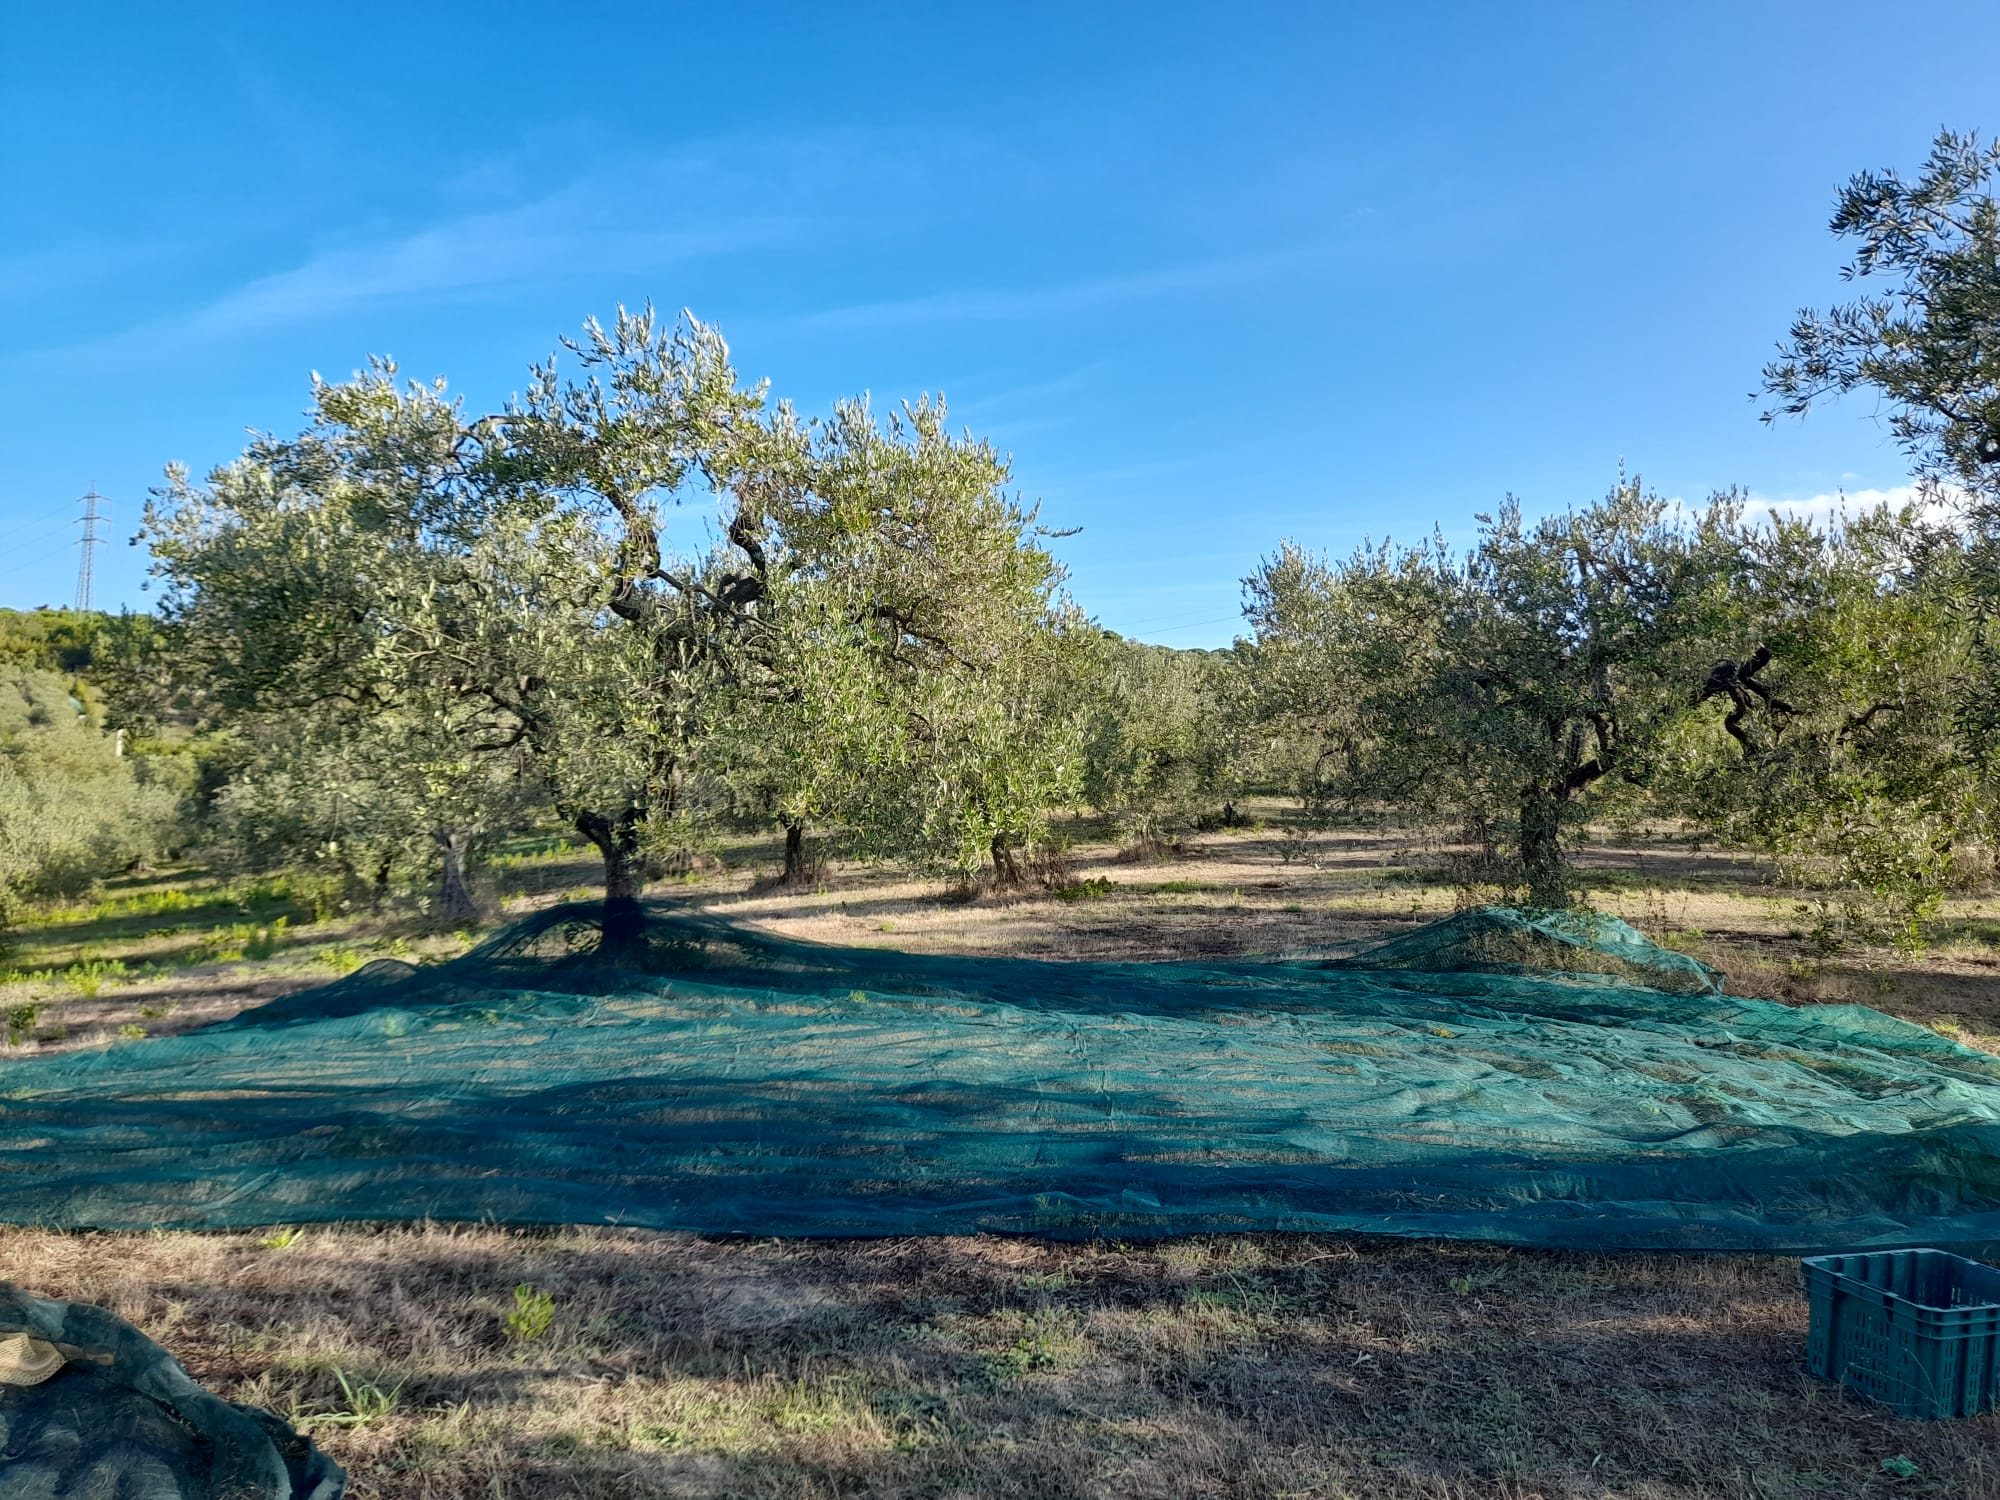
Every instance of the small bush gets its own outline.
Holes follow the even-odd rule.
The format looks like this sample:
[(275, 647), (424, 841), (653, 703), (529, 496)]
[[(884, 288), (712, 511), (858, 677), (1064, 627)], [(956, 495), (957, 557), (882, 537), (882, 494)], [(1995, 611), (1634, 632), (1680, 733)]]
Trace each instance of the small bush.
[(524, 1283), (514, 1289), (514, 1309), (503, 1318), (503, 1327), (508, 1339), (521, 1343), (533, 1342), (545, 1334), (552, 1323), (555, 1303), (551, 1294)]
[(4, 1016), (8, 1046), (18, 1045), (30, 1037), (40, 1019), (42, 1007), (37, 1003), (30, 1002), (16, 1005), (7, 1009)]
[(317, 956), (318, 962), (332, 969), (338, 974), (348, 974), (359, 968), (363, 961), (362, 955), (351, 946), (337, 945), (321, 949)]
[(1118, 863), (1139, 864), (1184, 857), (1191, 852), (1190, 846), (1181, 841), (1149, 835), (1140, 835), (1121, 846), (1114, 857)]
[(1022, 862), (1026, 878), (1042, 890), (1057, 893), (1076, 884), (1076, 876), (1066, 849), (1053, 845), (1044, 845), (1032, 850)]

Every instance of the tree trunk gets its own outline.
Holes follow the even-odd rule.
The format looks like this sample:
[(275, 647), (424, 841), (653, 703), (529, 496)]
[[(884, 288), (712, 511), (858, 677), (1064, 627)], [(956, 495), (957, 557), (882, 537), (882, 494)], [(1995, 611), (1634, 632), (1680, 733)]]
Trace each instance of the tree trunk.
[(804, 885), (808, 874), (804, 842), (805, 829), (802, 823), (788, 823), (784, 825), (785, 831), (785, 846), (783, 880), (788, 885)]
[(614, 956), (636, 947), (645, 921), (639, 902), (643, 881), (639, 843), (641, 810), (628, 806), (613, 820), (595, 811), (584, 811), (575, 818), (575, 827), (598, 848), (604, 864), (605, 891), (600, 952)]
[(1560, 908), (1569, 906), (1571, 898), (1568, 867), (1561, 841), (1561, 819), (1565, 797), (1544, 787), (1532, 785), (1523, 789), (1520, 804), (1519, 847), (1522, 870), (1527, 882), (1529, 904), (1539, 907)]
[(432, 831), (431, 837), (441, 850), (441, 867), (435, 911), (436, 920), (446, 925), (465, 926), (476, 920), (477, 910), (466, 876), (465, 864), (471, 838), (469, 830), (439, 828)]
[(995, 834), (989, 844), (995, 875), (995, 885), (997, 889), (1016, 889), (1022, 885), (1023, 877), (1017, 857), (1019, 841), (1013, 834)]
[(1468, 821), (1466, 836), (1475, 851), (1473, 857), (1479, 869), (1490, 872), (1498, 857), (1491, 818), (1483, 813), (1474, 813)]
[(373, 914), (380, 915), (385, 909), (389, 892), (392, 869), (392, 860), (390, 856), (385, 855), (379, 860), (372, 884), (370, 894), (370, 907)]

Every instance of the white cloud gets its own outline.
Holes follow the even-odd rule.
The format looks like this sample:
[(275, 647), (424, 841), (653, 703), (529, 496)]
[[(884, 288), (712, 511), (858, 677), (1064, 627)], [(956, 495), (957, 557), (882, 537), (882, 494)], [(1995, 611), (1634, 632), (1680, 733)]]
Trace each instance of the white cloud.
[(1745, 511), (1751, 516), (1780, 516), (1825, 525), (1887, 506), (1896, 511), (1914, 504), (1924, 519), (1936, 522), (1955, 522), (1965, 514), (1967, 497), (1959, 491), (1926, 492), (1911, 484), (1885, 488), (1868, 488), (1785, 498), (1750, 493)]

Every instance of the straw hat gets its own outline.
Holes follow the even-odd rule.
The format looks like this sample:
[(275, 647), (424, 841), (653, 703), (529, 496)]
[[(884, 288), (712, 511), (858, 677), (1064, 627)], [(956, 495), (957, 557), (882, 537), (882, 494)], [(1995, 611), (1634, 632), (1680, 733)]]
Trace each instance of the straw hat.
[(65, 1356), (52, 1344), (33, 1337), (23, 1330), (0, 1335), (0, 1387), (25, 1387), (37, 1385), (54, 1375), (65, 1364)]

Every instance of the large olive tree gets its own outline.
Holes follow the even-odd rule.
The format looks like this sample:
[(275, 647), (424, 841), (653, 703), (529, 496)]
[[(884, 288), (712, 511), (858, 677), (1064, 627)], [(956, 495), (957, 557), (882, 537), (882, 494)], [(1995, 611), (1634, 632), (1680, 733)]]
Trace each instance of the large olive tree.
[[(604, 856), (608, 945), (637, 937), (640, 890), (654, 855), (730, 799), (758, 804), (787, 830), (789, 871), (798, 872), (809, 823), (845, 825), (862, 849), (964, 867), (974, 846), (1004, 864), (1075, 777), (1062, 719), (1043, 710), (1060, 618), (1060, 570), (1038, 541), (1034, 514), (1005, 495), (1006, 465), (988, 446), (946, 431), (942, 403), (920, 403), (881, 423), (859, 402), (810, 423), (739, 384), (720, 335), (687, 317), (669, 325), (647, 310), (588, 325), (501, 413), (472, 417), (439, 386), (399, 385), (386, 362), (344, 384), (317, 383), (310, 424), (297, 438), (263, 438), (200, 486), (176, 471), (147, 512), (179, 682), (198, 683), (210, 717), (244, 727), (323, 722), (317, 747), (351, 747), (369, 776), (406, 774), (396, 800), (432, 811), (442, 904), (456, 901), (466, 840), (498, 825), (470, 814), (528, 783)], [(720, 532), (706, 552), (668, 541), (676, 508), (720, 498)]]

